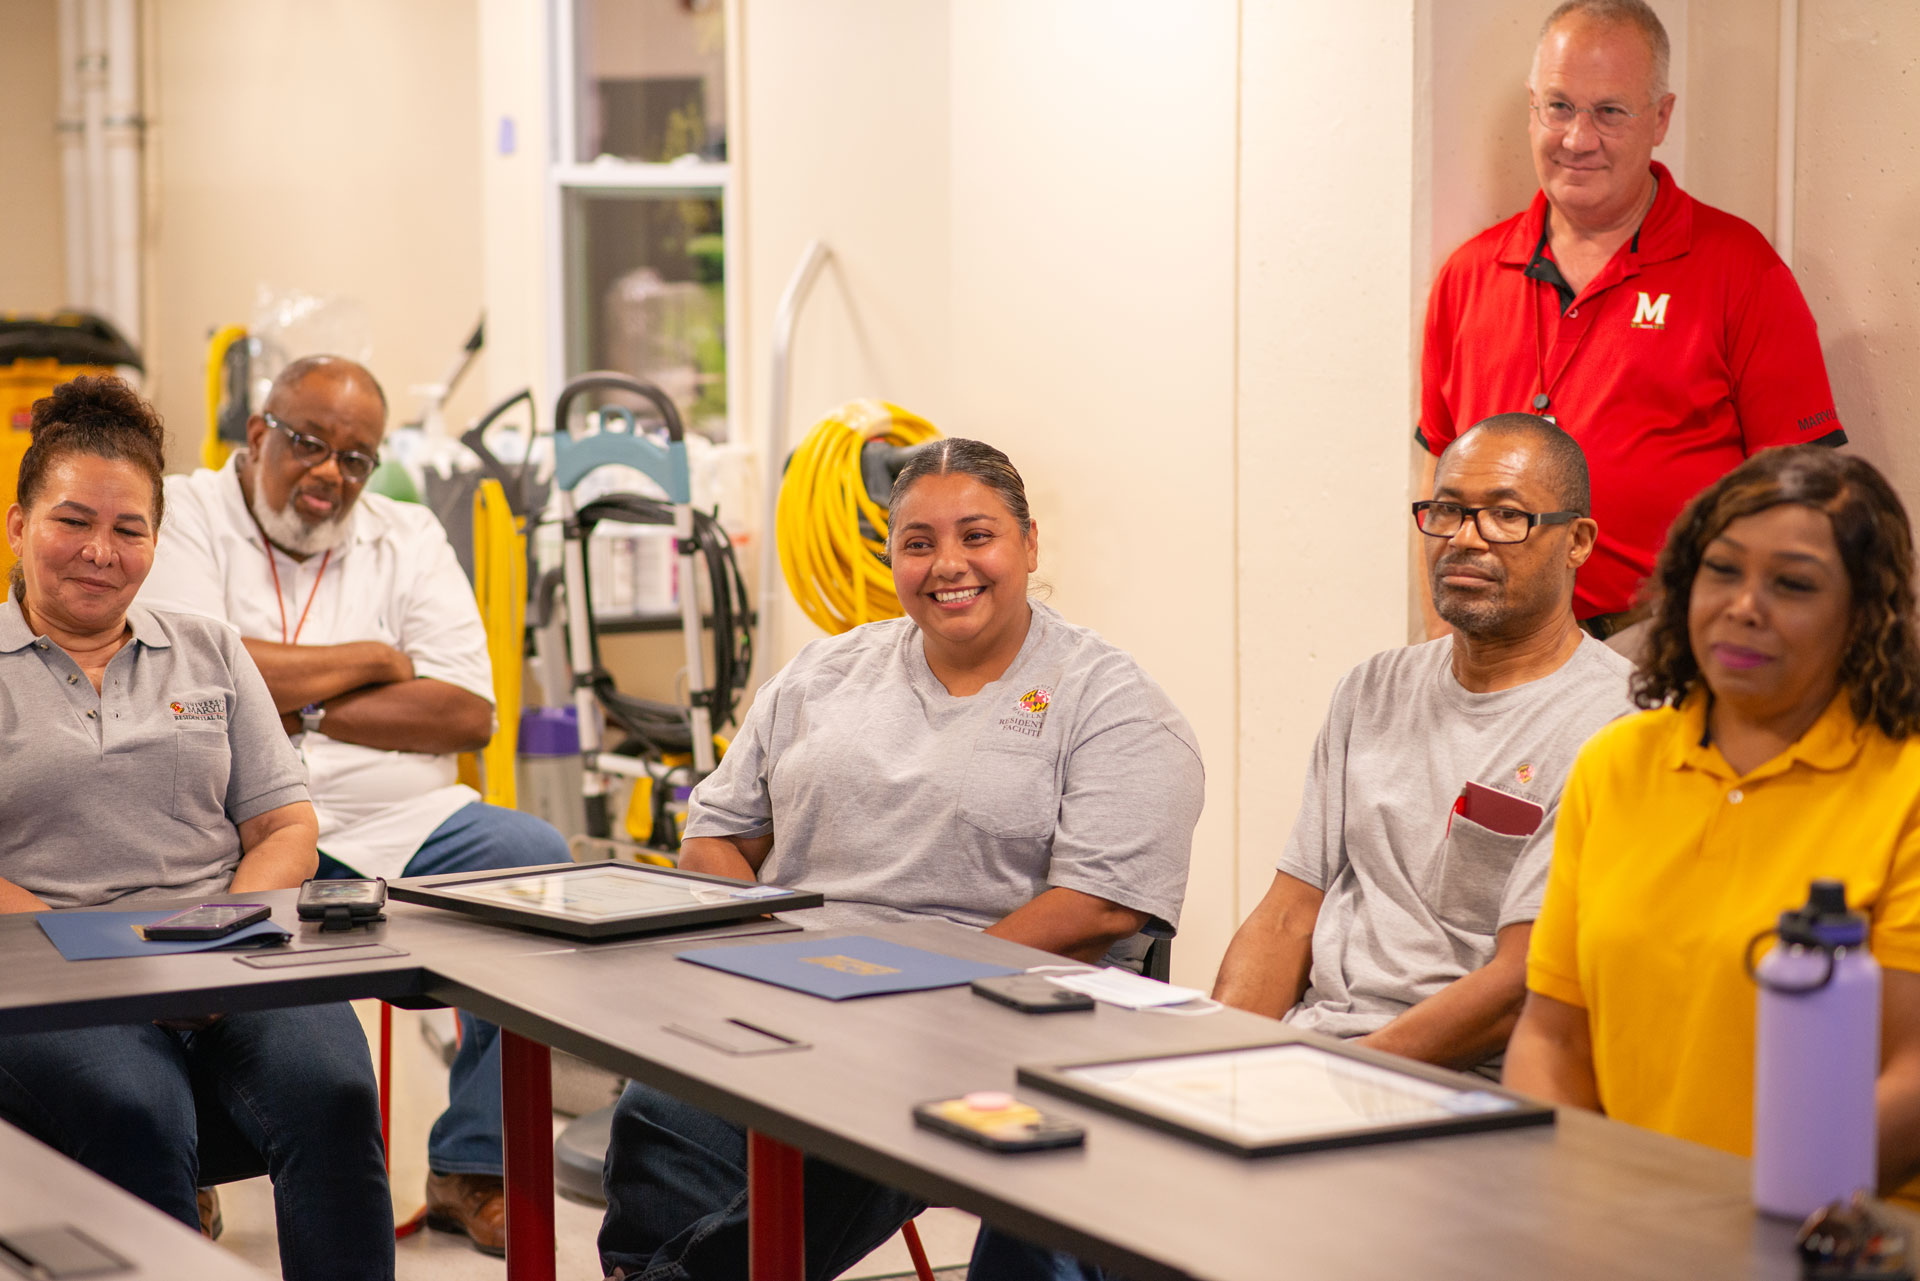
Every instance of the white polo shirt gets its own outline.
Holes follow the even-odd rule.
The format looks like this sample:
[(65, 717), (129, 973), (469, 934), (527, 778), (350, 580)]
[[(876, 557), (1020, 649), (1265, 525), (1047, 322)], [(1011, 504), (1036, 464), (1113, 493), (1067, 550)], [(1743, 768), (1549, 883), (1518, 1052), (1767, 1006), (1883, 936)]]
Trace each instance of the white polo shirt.
[[(485, 633), (470, 586), (438, 522), (428, 509), (363, 492), (348, 516), (350, 534), (327, 558), (316, 554), (299, 563), (267, 546), (245, 503), (236, 470), (238, 453), (223, 469), (165, 478), (165, 513), (153, 567), (137, 599), (149, 608), (203, 614), (223, 620), (247, 637), (315, 645), (381, 640), (409, 655), (417, 677), (445, 681), (493, 702)], [(300, 741), (324, 852), (365, 876), (397, 877), (428, 835), (455, 812), (480, 797), (457, 781), (455, 756), (379, 750), (308, 733)]]

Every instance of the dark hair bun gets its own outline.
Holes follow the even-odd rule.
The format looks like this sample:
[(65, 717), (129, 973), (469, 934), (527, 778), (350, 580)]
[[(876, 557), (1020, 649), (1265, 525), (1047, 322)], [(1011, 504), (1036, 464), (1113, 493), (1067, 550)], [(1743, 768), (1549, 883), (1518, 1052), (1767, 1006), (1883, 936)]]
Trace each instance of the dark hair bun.
[(82, 375), (58, 386), (32, 404), (30, 423), (32, 442), (22, 456), (17, 477), (17, 502), (30, 510), (39, 494), (51, 464), (69, 455), (86, 455), (132, 463), (150, 478), (153, 497), (153, 528), (158, 530), (164, 506), (165, 433), (159, 413), (125, 381), (111, 375)]
[[(32, 403), (30, 429), (34, 444), (51, 443), (63, 430), (85, 429), (110, 435), (131, 437), (164, 454), (165, 434), (161, 416), (126, 381), (114, 375), (81, 375), (55, 387), (49, 395)], [(141, 447), (130, 440), (131, 447)]]

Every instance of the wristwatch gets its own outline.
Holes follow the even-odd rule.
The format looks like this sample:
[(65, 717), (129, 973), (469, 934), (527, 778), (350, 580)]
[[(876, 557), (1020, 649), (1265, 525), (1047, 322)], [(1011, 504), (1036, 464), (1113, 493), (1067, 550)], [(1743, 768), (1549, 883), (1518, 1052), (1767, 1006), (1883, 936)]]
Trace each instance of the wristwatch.
[(309, 734), (322, 732), (321, 728), (325, 713), (325, 708), (321, 703), (315, 702), (304, 706), (300, 711), (302, 731)]

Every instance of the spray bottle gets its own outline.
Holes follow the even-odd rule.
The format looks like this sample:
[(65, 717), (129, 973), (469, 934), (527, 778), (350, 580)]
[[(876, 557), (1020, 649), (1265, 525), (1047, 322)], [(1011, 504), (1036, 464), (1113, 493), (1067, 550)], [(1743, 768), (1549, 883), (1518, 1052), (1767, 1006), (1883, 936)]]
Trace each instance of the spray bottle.
[[(1844, 884), (1833, 880), (1814, 880), (1805, 906), (1781, 913), (1778, 927), (1754, 937), (1746, 952), (1747, 970), (1759, 985), (1753, 1140), (1753, 1200), (1762, 1212), (1800, 1220), (1828, 1202), (1849, 1200), (1858, 1189), (1871, 1193), (1876, 1185), (1877, 1136), (1875, 1090), (1880, 1054), (1880, 969), (1867, 949), (1867, 918), (1847, 908)], [(1759, 943), (1777, 932), (1779, 943), (1755, 966), (1752, 958)]]

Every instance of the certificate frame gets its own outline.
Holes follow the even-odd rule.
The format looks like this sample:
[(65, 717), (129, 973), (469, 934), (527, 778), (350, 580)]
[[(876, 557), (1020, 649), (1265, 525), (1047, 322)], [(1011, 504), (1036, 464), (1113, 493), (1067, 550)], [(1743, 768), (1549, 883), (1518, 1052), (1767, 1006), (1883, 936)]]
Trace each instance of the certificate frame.
[[(650, 865), (607, 861), (581, 864), (571, 863), (401, 879), (389, 882), (390, 899), (439, 908), (485, 920), (536, 931), (589, 940), (622, 938), (732, 922), (776, 912), (821, 906), (825, 900), (821, 894)], [(524, 900), (515, 902), (516, 890), (528, 896), (554, 888), (566, 893), (565, 881), (586, 878), (594, 890), (619, 892), (616, 884), (602, 880), (609, 875), (630, 880), (634, 889), (658, 892), (684, 882), (689, 893), (685, 904), (640, 906), (632, 910), (568, 910)], [(725, 891), (697, 899), (690, 892), (696, 888)]]
[[(1018, 1081), (1112, 1114), (1243, 1157), (1282, 1155), (1430, 1137), (1555, 1124), (1555, 1109), (1483, 1080), (1409, 1061), (1387, 1062), (1385, 1056), (1303, 1037), (1204, 1050), (1018, 1067)], [(1090, 1075), (1098, 1070), (1155, 1069), (1174, 1074), (1184, 1062), (1202, 1071), (1213, 1065), (1194, 1061), (1240, 1058), (1243, 1065), (1275, 1051), (1318, 1059), (1320, 1066), (1335, 1065), (1339, 1074), (1362, 1083), (1401, 1089), (1407, 1097), (1424, 1096), (1456, 1102), (1438, 1104), (1433, 1115), (1373, 1121), (1329, 1119), (1319, 1131), (1287, 1135), (1250, 1133), (1202, 1115), (1203, 1108), (1181, 1106), (1168, 1096), (1156, 1099), (1153, 1085), (1114, 1085)]]

